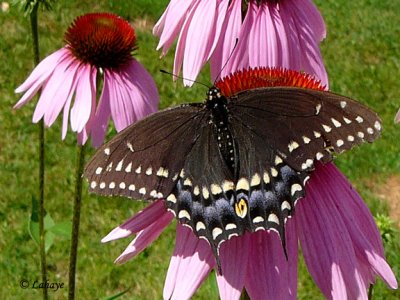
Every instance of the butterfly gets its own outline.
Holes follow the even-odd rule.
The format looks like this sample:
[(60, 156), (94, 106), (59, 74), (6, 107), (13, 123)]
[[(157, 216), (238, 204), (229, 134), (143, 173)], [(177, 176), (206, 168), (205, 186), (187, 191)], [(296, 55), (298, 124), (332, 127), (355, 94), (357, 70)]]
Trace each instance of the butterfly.
[(292, 87), (273, 87), (252, 89), (240, 92), (230, 97), (225, 97), (217, 87), (208, 89), (206, 100), (202, 103), (185, 104), (155, 113), (120, 132), (98, 150), (86, 167), (84, 174), (88, 179), (91, 192), (109, 196), (119, 195), (131, 198), (148, 200), (163, 199), (166, 209), (172, 212), (182, 225), (189, 226), (198, 237), (206, 239), (210, 244), (219, 266), (219, 248), (221, 243), (233, 237), (260, 230), (276, 230), (285, 244), (285, 223), (294, 213), (296, 202), (305, 195), (305, 186), (311, 175), (317, 161), (324, 163), (330, 162), (335, 155), (365, 141), (372, 142), (380, 135), (381, 122), (377, 114), (362, 104), (344, 96), (325, 91)]

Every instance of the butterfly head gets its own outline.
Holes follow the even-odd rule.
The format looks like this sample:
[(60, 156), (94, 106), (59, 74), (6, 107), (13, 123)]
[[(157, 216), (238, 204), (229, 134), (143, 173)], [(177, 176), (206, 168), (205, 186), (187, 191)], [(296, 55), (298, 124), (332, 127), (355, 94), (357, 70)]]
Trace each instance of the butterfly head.
[(207, 92), (207, 100), (210, 101), (221, 98), (222, 96), (220, 89), (214, 86), (212, 86)]

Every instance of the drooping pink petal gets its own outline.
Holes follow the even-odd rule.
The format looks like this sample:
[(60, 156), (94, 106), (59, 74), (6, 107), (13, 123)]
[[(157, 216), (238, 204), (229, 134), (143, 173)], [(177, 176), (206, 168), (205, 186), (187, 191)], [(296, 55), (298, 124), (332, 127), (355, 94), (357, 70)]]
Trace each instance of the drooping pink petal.
[(251, 249), (249, 255), (249, 260), (247, 273), (245, 287), (251, 299), (297, 299), (297, 238), (295, 224), (289, 220), (286, 227), (286, 246), (288, 258), (286, 259), (279, 235), (273, 231), (259, 231), (251, 235)]
[(274, 6), (268, 2), (262, 2), (258, 7), (256, 16), (254, 20), (253, 25), (249, 33), (249, 63), (250, 67), (268, 66), (272, 67), (277, 66), (279, 53), (278, 42), (277, 44), (278, 38), (275, 29), (275, 25), (270, 12), (270, 6)]
[(92, 93), (90, 109), (89, 118), (84, 126), (83, 130), (79, 133), (78, 131), (77, 140), (78, 145), (82, 145), (85, 144), (88, 138), (92, 128), (94, 120), (94, 117), (96, 109), (96, 79), (97, 69), (93, 66), (90, 73), (90, 85), (92, 88)]
[[(249, 67), (249, 46), (248, 48), (249, 40), (249, 33), (251, 32), (252, 26), (257, 14), (257, 6), (254, 1), (250, 1), (248, 5), (247, 12), (240, 30), (238, 41), (235, 49), (230, 59), (227, 63), (223, 72), (225, 74), (229, 74), (235, 72), (235, 71), (244, 69)], [(229, 56), (230, 54), (224, 54)]]
[[(54, 107), (62, 108), (64, 106), (69, 91), (64, 88), (71, 88), (68, 86), (61, 87), (67, 79), (70, 83), (73, 81), (75, 69), (73, 67), (70, 73), (69, 68), (75, 60), (73, 56), (67, 56), (66, 58), (59, 62), (57, 66), (54, 70), (47, 82), (43, 86), (41, 95), (35, 109), (32, 120), (35, 123), (39, 121), (45, 114), (49, 114), (49, 110), (54, 110)], [(49, 127), (52, 123), (44, 123)], [(49, 116), (47, 116), (46, 121), (49, 121)], [(60, 88), (62, 93), (60, 96)], [(58, 96), (56, 99), (56, 93)]]
[(165, 211), (165, 212), (162, 216), (149, 226), (144, 229), (138, 233), (136, 237), (129, 245), (124, 251), (114, 262), (121, 264), (132, 258), (138, 254), (151, 244), (155, 240), (156, 240), (165, 228), (173, 219), (173, 214), (169, 212)]
[(295, 22), (293, 17), (291, 13), (285, 9), (281, 8), (280, 11), (280, 17), (282, 21), (283, 30), (285, 33), (285, 37), (287, 41), (286, 46), (284, 50), (287, 54), (288, 63), (287, 61), (285, 65), (281, 66), (286, 67), (293, 70), (301, 70), (301, 51), (299, 39), (302, 38), (296, 34), (296, 30), (297, 31)]
[[(209, 56), (210, 46), (211, 46), (209, 41), (214, 38), (215, 31), (216, 11), (217, 9), (215, 0), (203, 0), (198, 2), (197, 6), (192, 15), (191, 22), (187, 24), (188, 28), (185, 40), (185, 44), (183, 64), (183, 77), (188, 79), (195, 80), (201, 68), (205, 63)], [(184, 85), (190, 86), (194, 83), (184, 79)]]
[(208, 41), (210, 48), (208, 51), (208, 55), (205, 62), (204, 63), (209, 60), (217, 45), (220, 39), (220, 36), (222, 32), (224, 27), (226, 26), (226, 22), (225, 22), (227, 15), (228, 7), (230, 0), (220, 0), (222, 1), (217, 1), (216, 16), (215, 23), (215, 27), (211, 35), (209, 36)]
[(179, 35), (175, 52), (174, 62), (173, 69), (173, 74), (179, 75), (181, 70), (184, 58), (184, 54), (185, 50), (187, 34), (188, 33), (189, 25), (193, 17), (193, 12), (196, 8), (198, 4), (198, 2), (197, 2), (192, 6), (190, 11), (186, 17), (185, 21), (182, 26), (182, 28), (179, 34)]
[[(336, 173), (334, 177), (330, 177), (329, 173), (334, 171), (334, 167), (328, 164), (327, 166), (318, 165), (307, 187), (307, 196), (298, 203), (296, 214), (296, 222), (305, 260), (311, 274), (324, 295), (330, 299), (344, 299), (342, 297), (367, 299), (366, 291), (371, 281), (370, 273), (374, 266), (365, 264), (368, 260), (363, 258), (363, 251), (376, 253), (380, 249), (360, 249), (364, 247), (371, 247), (372, 243), (368, 244), (368, 237), (364, 242), (359, 236), (360, 232), (355, 232), (358, 224), (367, 224), (366, 220), (358, 221), (365, 218), (365, 215), (353, 211), (351, 202), (356, 200), (361, 204), (362, 202), (360, 198), (355, 199), (348, 195), (343, 187), (337, 188), (345, 178)], [(393, 284), (395, 280), (390, 268), (384, 267), (385, 278)], [(348, 191), (352, 187), (346, 181)]]
[(295, 255), (295, 253), (298, 253), (298, 237), (297, 233), (296, 224), (292, 219), (289, 219), (286, 224), (286, 229), (285, 227), (286, 235), (286, 243), (288, 258), (287, 263), (287, 273), (288, 281), (287, 292), (290, 298), (297, 299), (298, 269), (298, 256)]
[(109, 72), (105, 74), (110, 83), (110, 87), (112, 87), (113, 101), (110, 101), (110, 108), (111, 114), (116, 130), (120, 131), (129, 125), (135, 122), (136, 118), (132, 103), (130, 97), (132, 94), (132, 97), (138, 97), (136, 91), (130, 91), (130, 94), (127, 90), (127, 87), (125, 86), (121, 77), (124, 75), (119, 72)]
[(285, 26), (284, 26), (280, 10), (278, 5), (270, 5), (269, 9), (272, 21), (274, 25), (275, 33), (277, 41), (277, 47), (278, 51), (277, 62), (275, 62), (275, 66), (283, 67), (289, 69), (291, 68), (290, 62), (289, 45), (289, 38), (290, 32), (286, 32)]
[(61, 48), (45, 58), (38, 64), (29, 76), (20, 86), (16, 88), (15, 92), (20, 93), (30, 89), (33, 85), (38, 83), (39, 79), (42, 82), (47, 79), (57, 66), (58, 61), (60, 61), (66, 56), (71, 56), (70, 51), (65, 48)]
[[(327, 186), (331, 186), (331, 194), (337, 196), (333, 197), (326, 197), (327, 201), (332, 200), (328, 205), (336, 206), (341, 215), (351, 237), (359, 264), (364, 266), (364, 270), (369, 270), (373, 276), (370, 280), (367, 272), (365, 278), (369, 283), (373, 283), (376, 275), (380, 276), (390, 288), (397, 288), (397, 282), (393, 273), (385, 259), (384, 251), (380, 233), (370, 211), (361, 198), (341, 172), (336, 168), (334, 164), (328, 164), (325, 168), (321, 168), (319, 179), (319, 183)], [(345, 198), (347, 200), (345, 205), (340, 205)]]
[(156, 24), (153, 29), (153, 34), (160, 37), (160, 39), (157, 48), (158, 51), (162, 46), (162, 55), (165, 55), (168, 50), (181, 29), (184, 22), (184, 19), (189, 9), (193, 5), (194, 1), (188, 1), (172, 0), (169, 4), (167, 8), (159, 20)]
[(215, 264), (215, 260), (210, 247), (207, 242), (195, 236), (191, 229), (187, 228), (180, 224), (177, 224), (176, 244), (173, 256), (172, 256), (164, 287), (163, 295), (164, 299), (189, 299), (195, 292), (202, 283), (212, 269)]
[(96, 87), (93, 83), (93, 78), (96, 78), (96, 68), (89, 65), (84, 65), (86, 66), (82, 66), (83, 72), (80, 77), (77, 85), (74, 105), (71, 109), (71, 115), (70, 117), (72, 130), (79, 133), (83, 130), (91, 115), (92, 108), (92, 104), (95, 100), (96, 94)]
[(217, 273), (217, 281), (219, 289), (220, 299), (239, 299), (245, 283), (245, 279), (247, 271), (248, 260), (250, 259), (250, 244), (251, 234), (246, 234), (240, 237), (235, 237), (223, 243), (220, 248), (220, 255), (222, 275)]
[(241, 10), (241, 0), (235, 0), (230, 3), (227, 13), (226, 11), (225, 23), (222, 27), (218, 44), (216, 46), (211, 58), (210, 69), (211, 67), (211, 77), (213, 82), (218, 79), (217, 76), (220, 75), (220, 79), (230, 74), (227, 70), (229, 67), (223, 69), (224, 64), (229, 62), (229, 58), (233, 50), (240, 33), (241, 23), (242, 23)]
[(108, 70), (105, 70), (104, 74), (104, 78), (103, 87), (94, 118), (94, 125), (91, 130), (92, 144), (95, 148), (99, 147), (104, 141), (105, 136), (107, 131), (109, 121), (111, 113), (110, 106), (110, 102), (112, 98), (111, 96), (109, 78), (106, 79), (107, 73), (108, 75)]
[[(152, 32), (154, 36), (160, 37), (164, 28), (166, 19), (168, 15), (168, 12), (170, 8), (172, 2), (176, 2), (180, 0), (171, 0), (167, 7), (160, 18), (159, 19), (154, 26)], [(157, 50), (159, 49), (158, 47)]]
[(312, 25), (307, 20), (308, 16), (301, 6), (297, 8), (290, 2), (283, 1), (281, 4), (281, 13), (290, 15), (283, 18), (288, 19), (293, 18), (292, 27), (295, 31), (291, 34), (298, 37), (296, 42), (292, 43), (296, 48), (300, 47), (299, 51), (297, 54), (301, 60), (300, 68), (309, 74), (316, 76), (322, 83), (324, 85), (328, 87), (328, 79), (318, 44), (319, 40), (316, 40)]
[(318, 9), (315, 5), (311, 0), (293, 0), (288, 2), (293, 6), (297, 6), (297, 10), (302, 10), (307, 17), (305, 21), (309, 23), (312, 30), (314, 34), (314, 39), (319, 42), (326, 38), (326, 27), (323, 18)]
[(120, 131), (140, 119), (156, 111), (158, 107), (159, 99), (157, 88), (154, 81), (147, 71), (136, 61), (136, 60), (132, 60), (127, 67), (125, 67), (117, 72), (106, 72), (105, 75), (109, 85), (107, 88), (113, 101), (109, 101), (110, 111), (117, 131)]
[(103, 243), (122, 238), (135, 234), (143, 230), (155, 222), (163, 216), (166, 212), (165, 206), (163, 200), (158, 200), (148, 205), (144, 210), (140, 211), (126, 221), (122, 224), (115, 228), (105, 237), (101, 240)]
[[(62, 70), (62, 74), (57, 74), (58, 67), (53, 74), (54, 77), (59, 76), (59, 85), (54, 91), (52, 96), (53, 100), (49, 104), (45, 112), (44, 117), (44, 121), (46, 125), (50, 127), (54, 122), (68, 100), (69, 97), (73, 95), (74, 89), (73, 91), (74, 86), (73, 82), (78, 68), (80, 63), (74, 60), (75, 61), (71, 61), (71, 64), (66, 66), (66, 69)], [(52, 82), (48, 81), (48, 86), (50, 86)], [(47, 97), (51, 97), (48, 94)], [(56, 86), (56, 83), (53, 84)]]
[(68, 129), (69, 115), (70, 110), (71, 102), (76, 90), (76, 87), (79, 81), (79, 79), (84, 71), (84, 67), (83, 69), (81, 64), (80, 66), (77, 70), (72, 83), (70, 92), (65, 103), (63, 110), (63, 115), (62, 134), (62, 138), (64, 141)]
[(144, 67), (137, 61), (134, 58), (131, 63), (126, 67), (126, 74), (125, 83), (129, 90), (135, 91), (136, 89), (138, 96), (138, 98), (131, 97), (131, 101), (132, 101), (135, 108), (135, 114), (137, 119), (141, 119), (148, 115), (157, 111), (159, 102), (159, 96), (158, 92), (157, 87), (152, 77)]

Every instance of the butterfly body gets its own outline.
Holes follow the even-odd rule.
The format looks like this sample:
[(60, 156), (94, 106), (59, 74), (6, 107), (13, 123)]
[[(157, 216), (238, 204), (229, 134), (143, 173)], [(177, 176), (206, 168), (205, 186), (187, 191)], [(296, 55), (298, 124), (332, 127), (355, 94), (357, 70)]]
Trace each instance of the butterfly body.
[(208, 123), (212, 125), (214, 130), (214, 140), (217, 142), (220, 154), (225, 162), (231, 173), (231, 178), (236, 178), (239, 166), (239, 162), (237, 150), (238, 148), (233, 137), (229, 124), (230, 122), (227, 98), (221, 95), (219, 89), (213, 87), (209, 89), (208, 95), (208, 99), (206, 100), (205, 107), (209, 112), (209, 121)]
[(174, 213), (179, 222), (190, 227), (196, 235), (207, 240), (210, 244), (218, 261), (218, 250), (221, 243), (233, 237), (261, 230), (277, 230), (284, 244), (285, 221), (293, 215), (296, 201), (305, 196), (305, 186), (313, 170), (316, 161), (331, 162), (334, 153), (340, 153), (364, 141), (372, 142), (380, 133), (380, 120), (376, 114), (363, 105), (346, 97), (327, 92), (297, 88), (278, 87), (274, 88), (261, 88), (245, 91), (228, 98), (222, 95), (217, 88), (211, 88), (204, 103), (188, 104), (156, 113), (124, 130), (99, 149), (85, 170), (92, 191), (105, 195), (119, 195), (137, 199), (163, 199), (168, 210)]

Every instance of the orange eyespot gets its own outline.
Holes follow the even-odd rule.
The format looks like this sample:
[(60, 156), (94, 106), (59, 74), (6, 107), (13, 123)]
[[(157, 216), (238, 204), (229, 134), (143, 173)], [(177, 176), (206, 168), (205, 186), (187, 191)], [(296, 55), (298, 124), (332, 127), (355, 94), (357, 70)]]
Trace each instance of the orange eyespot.
[(247, 207), (247, 203), (245, 199), (241, 198), (235, 205), (235, 211), (238, 217), (239, 216), (241, 218), (245, 218), (245, 217), (247, 214), (248, 209)]

